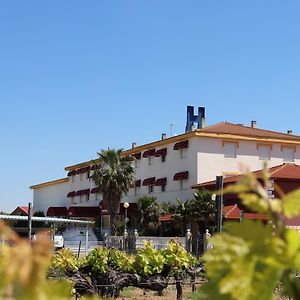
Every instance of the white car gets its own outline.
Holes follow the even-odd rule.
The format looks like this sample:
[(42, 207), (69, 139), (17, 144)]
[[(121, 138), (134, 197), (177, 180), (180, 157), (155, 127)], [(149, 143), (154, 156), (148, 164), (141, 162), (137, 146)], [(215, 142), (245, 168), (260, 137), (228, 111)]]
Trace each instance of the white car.
[(64, 247), (64, 237), (61, 235), (55, 235), (53, 239), (54, 247), (56, 249), (60, 249)]

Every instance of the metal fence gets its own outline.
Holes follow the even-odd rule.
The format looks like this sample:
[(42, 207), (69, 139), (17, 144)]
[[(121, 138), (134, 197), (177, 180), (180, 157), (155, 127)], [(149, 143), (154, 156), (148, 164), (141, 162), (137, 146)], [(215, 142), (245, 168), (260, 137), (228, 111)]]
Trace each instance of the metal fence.
[(103, 241), (83, 241), (71, 241), (65, 240), (64, 247), (70, 249), (79, 256), (88, 254), (91, 250), (101, 246), (108, 248), (113, 248), (128, 252), (129, 253), (136, 253), (138, 249), (144, 248), (144, 243), (149, 242), (153, 245), (155, 249), (159, 249), (166, 248), (169, 241), (174, 240), (176, 241), (188, 251), (192, 253), (197, 256), (202, 255), (206, 249), (210, 247), (209, 240), (211, 236), (207, 229), (206, 234), (193, 237), (188, 230), (185, 237), (167, 237), (145, 236), (138, 236), (137, 234), (120, 236), (111, 236), (107, 234), (104, 235)]

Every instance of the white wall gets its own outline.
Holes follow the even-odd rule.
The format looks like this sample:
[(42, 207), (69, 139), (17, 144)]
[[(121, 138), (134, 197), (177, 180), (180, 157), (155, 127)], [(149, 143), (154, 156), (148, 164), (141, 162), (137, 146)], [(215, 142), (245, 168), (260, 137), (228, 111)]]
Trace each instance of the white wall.
[[(82, 173), (84, 174), (78, 174), (74, 176), (71, 176), (69, 180), (69, 187), (68, 192), (75, 191), (77, 191), (87, 189), (91, 189), (95, 187), (95, 185), (92, 179), (89, 180), (87, 177), (87, 173)], [(78, 196), (75, 197), (75, 203), (71, 203), (71, 198), (68, 198), (69, 204), (69, 206), (98, 206), (100, 201), (102, 200), (102, 195), (98, 194), (96, 199), (96, 194), (90, 194), (89, 199), (87, 202), (85, 196), (82, 197), (81, 203), (80, 201), (80, 197)], [(90, 171), (91, 176), (93, 171)], [(82, 177), (79, 176), (82, 175)]]
[(43, 211), (46, 216), (47, 210), (50, 206), (68, 207), (68, 199), (66, 196), (69, 190), (69, 184), (70, 183), (66, 182), (64, 183), (60, 183), (53, 185), (48, 186), (34, 189), (33, 192), (33, 211), (35, 212), (39, 211)]
[[(241, 172), (243, 166), (248, 168), (252, 171), (262, 169), (264, 161), (259, 159), (259, 152), (257, 148), (257, 141), (238, 141), (237, 156), (236, 158), (228, 158), (224, 157), (224, 149), (222, 145), (222, 139), (208, 138), (198, 138), (198, 159), (197, 163), (198, 167), (197, 183), (206, 182), (204, 181), (214, 180), (217, 175), (222, 175), (222, 172)], [(276, 144), (274, 143), (270, 152), (270, 160), (267, 161), (269, 167), (283, 164), (283, 153), (281, 150), (281, 144)], [(300, 155), (299, 146), (296, 148), (294, 164), (300, 164)]]
[[(147, 195), (157, 197), (158, 202), (163, 202), (174, 201), (178, 198), (184, 201), (192, 198), (192, 191), (190, 186), (195, 183), (197, 176), (196, 177), (197, 166), (196, 162), (197, 156), (197, 138), (193, 138), (189, 140), (189, 146), (187, 149), (187, 154), (186, 158), (180, 158), (180, 150), (173, 150), (174, 144), (176, 143), (173, 143), (156, 148), (156, 150), (167, 147), (166, 162), (161, 162), (161, 157), (154, 157), (154, 161), (153, 165), (148, 165), (148, 158), (141, 158), (139, 167), (135, 169), (136, 180), (141, 179), (142, 183), (145, 178), (153, 177), (157, 178), (167, 177), (167, 182), (166, 189), (163, 193), (160, 186), (154, 188), (154, 193), (148, 194), (148, 186), (141, 186), (139, 194), (134, 195), (134, 190), (132, 188), (125, 199), (129, 202), (135, 202), (140, 196)], [(189, 177), (186, 181), (184, 190), (180, 190), (180, 182), (173, 180), (174, 173), (183, 172), (185, 171), (189, 171)]]

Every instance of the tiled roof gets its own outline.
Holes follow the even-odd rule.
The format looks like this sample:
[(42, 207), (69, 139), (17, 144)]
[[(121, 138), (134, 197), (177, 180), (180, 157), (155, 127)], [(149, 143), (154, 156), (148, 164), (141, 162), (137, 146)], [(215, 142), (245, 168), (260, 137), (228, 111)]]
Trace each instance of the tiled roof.
[(299, 229), (300, 227), (300, 216), (298, 216), (293, 218), (287, 219), (286, 220), (286, 226), (292, 228)]
[[(232, 204), (234, 205), (225, 205), (223, 208), (223, 217), (228, 220), (239, 220), (240, 218), (240, 213), (241, 211), (237, 204)], [(251, 212), (244, 212), (243, 215), (243, 219), (265, 220), (267, 219), (265, 215), (257, 213)]]
[(18, 214), (22, 213), (26, 215), (28, 215), (28, 206), (19, 206), (10, 214), (13, 215), (20, 215)]
[(173, 220), (173, 215), (171, 214), (165, 214), (160, 216), (160, 221), (163, 222), (169, 221)]
[[(284, 164), (276, 166), (269, 168), (270, 176), (271, 179), (285, 179), (296, 180), (300, 180), (300, 167), (299, 165), (284, 163)], [(241, 177), (243, 175), (233, 175), (235, 176), (226, 177), (223, 179), (223, 183), (226, 184), (234, 183), (238, 181)], [(192, 188), (201, 188), (213, 186), (216, 184), (216, 180), (211, 180), (213, 181), (209, 181), (198, 184), (193, 185)], [(253, 172), (254, 175), (258, 178), (260, 178), (262, 174), (262, 170), (258, 170)]]
[(300, 142), (300, 136), (284, 133), (273, 131), (256, 128), (250, 127), (240, 124), (235, 124), (226, 122), (222, 122), (214, 125), (203, 128), (204, 129), (196, 130), (199, 132), (208, 133), (223, 134), (227, 134), (252, 137), (269, 138), (282, 139), (298, 141)]

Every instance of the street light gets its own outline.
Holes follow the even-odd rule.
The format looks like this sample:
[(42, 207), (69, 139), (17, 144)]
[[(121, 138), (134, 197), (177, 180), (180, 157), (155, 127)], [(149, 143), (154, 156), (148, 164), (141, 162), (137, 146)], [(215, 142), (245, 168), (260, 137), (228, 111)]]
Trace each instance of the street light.
[(127, 231), (127, 222), (129, 221), (127, 215), (127, 210), (129, 206), (129, 203), (127, 202), (126, 201), (123, 205), (125, 209), (125, 220), (124, 218), (125, 224), (125, 229), (124, 230), (126, 234)]

